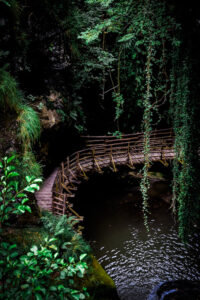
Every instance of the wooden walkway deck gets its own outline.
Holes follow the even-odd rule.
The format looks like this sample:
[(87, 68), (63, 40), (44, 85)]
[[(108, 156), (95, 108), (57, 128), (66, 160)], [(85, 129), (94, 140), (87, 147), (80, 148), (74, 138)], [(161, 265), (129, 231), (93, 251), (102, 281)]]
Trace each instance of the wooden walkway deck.
[[(39, 208), (51, 211), (57, 215), (62, 215), (67, 213), (75, 215), (80, 219), (82, 218), (73, 210), (72, 198), (74, 197), (82, 178), (87, 178), (87, 173), (91, 171), (102, 172), (103, 168), (110, 167), (113, 171), (117, 171), (117, 165), (129, 165), (132, 169), (135, 164), (139, 164), (144, 162), (143, 148), (144, 138), (143, 133), (136, 133), (138, 134), (123, 135), (121, 139), (111, 136), (103, 136), (93, 137), (89, 136), (85, 137), (87, 148), (80, 151), (74, 152), (71, 156), (67, 157), (66, 161), (62, 163), (60, 168), (53, 173), (49, 179), (44, 183), (44, 187), (36, 194)], [(164, 129), (164, 130), (151, 131), (150, 144), (150, 152), (149, 157), (150, 161), (166, 161), (174, 158), (174, 151), (173, 147), (174, 143), (174, 135), (172, 129)]]

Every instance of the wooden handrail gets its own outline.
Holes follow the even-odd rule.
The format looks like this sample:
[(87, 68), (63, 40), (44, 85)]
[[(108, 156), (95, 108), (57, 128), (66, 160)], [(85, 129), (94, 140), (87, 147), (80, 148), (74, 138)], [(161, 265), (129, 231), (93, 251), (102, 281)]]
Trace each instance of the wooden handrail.
[[(86, 140), (87, 148), (78, 151), (67, 157), (66, 161), (61, 164), (61, 168), (56, 177), (53, 189), (53, 212), (56, 214), (61, 215), (67, 212), (71, 213), (75, 210), (72, 209), (72, 204), (69, 203), (68, 198), (75, 196), (73, 192), (76, 188), (74, 186), (80, 182), (79, 178), (82, 177), (87, 178), (86, 172), (90, 170), (97, 170), (98, 172), (102, 172), (101, 168), (109, 166), (115, 171), (117, 170), (116, 166), (119, 164), (126, 164), (131, 167), (136, 163), (141, 163), (144, 159), (143, 149), (144, 139), (144, 133), (136, 133), (134, 134), (122, 135), (121, 139), (111, 136), (83, 136)], [(174, 155), (173, 147), (174, 141), (174, 136), (172, 128), (168, 129), (164, 129), (152, 131), (150, 134), (150, 160), (160, 160), (164, 157), (168, 159), (172, 159)], [(79, 214), (75, 213), (76, 217)]]

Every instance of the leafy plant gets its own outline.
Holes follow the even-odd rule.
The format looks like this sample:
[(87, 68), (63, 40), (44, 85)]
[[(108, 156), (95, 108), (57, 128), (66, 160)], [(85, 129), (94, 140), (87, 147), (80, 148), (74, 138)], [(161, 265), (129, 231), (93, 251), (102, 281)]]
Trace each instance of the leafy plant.
[(44, 228), (47, 230), (49, 239), (53, 238), (57, 239), (55, 243), (60, 250), (60, 254), (66, 259), (69, 259), (70, 255), (76, 259), (81, 255), (85, 253), (88, 254), (87, 258), (89, 258), (89, 253), (91, 253), (91, 251), (90, 246), (86, 243), (82, 237), (74, 228), (76, 226), (77, 222), (74, 218), (75, 217), (68, 217), (65, 215), (61, 216), (63, 217), (58, 217), (53, 215), (49, 213), (44, 213), (46, 214), (42, 217), (42, 221), (44, 225)]
[(43, 299), (54, 299), (58, 297), (61, 299), (73, 299), (77, 300), (86, 298), (89, 295), (84, 287), (81, 291), (75, 288), (75, 278), (83, 278), (87, 269), (87, 265), (85, 261), (86, 254), (82, 254), (76, 262), (73, 256), (66, 260), (60, 257), (57, 246), (54, 244), (57, 239), (53, 238), (49, 240), (45, 238), (45, 245), (39, 247), (34, 244), (27, 253), (23, 255), (19, 255), (16, 245), (10, 245), (4, 242), (0, 244), (0, 252), (1, 256), (0, 265), (0, 278), (1, 284), (0, 288), (1, 294), (0, 299), (9, 299), (14, 296), (17, 299), (34, 299), (38, 300)]
[(15, 165), (10, 163), (14, 161), (15, 155), (10, 157), (4, 157), (0, 163), (0, 177), (1, 175), (0, 182), (0, 227), (8, 221), (13, 214), (18, 215), (25, 213), (26, 211), (31, 212), (30, 206), (26, 204), (29, 201), (27, 192), (33, 193), (37, 190), (39, 190), (39, 184), (42, 180), (41, 179), (29, 176), (26, 176), (26, 186), (20, 189), (19, 188), (19, 179), (16, 178), (19, 177), (19, 173), (16, 170)]
[[(17, 114), (17, 120), (19, 123), (19, 127), (18, 132), (16, 132), (19, 139), (22, 145), (22, 149), (24, 156), (27, 156), (27, 152), (31, 152), (32, 146), (38, 139), (40, 135), (41, 129), (40, 121), (37, 112), (30, 106), (25, 103), (25, 100), (22, 94), (18, 88), (17, 82), (15, 80), (8, 72), (3, 69), (0, 69), (0, 106), (5, 108), (5, 112), (8, 108), (14, 110)], [(31, 162), (27, 169), (31, 170)], [(35, 161), (35, 158), (32, 159)], [(33, 158), (33, 153), (32, 156)]]
[(200, 203), (198, 195), (199, 191), (198, 168), (198, 156), (199, 142), (195, 123), (196, 107), (195, 103), (190, 91), (190, 72), (187, 61), (186, 59), (182, 65), (179, 64), (177, 51), (174, 52), (174, 66), (172, 70), (171, 77), (172, 94), (170, 100), (171, 107), (170, 112), (173, 121), (173, 125), (175, 136), (175, 158), (173, 164), (173, 197), (172, 206), (174, 213), (177, 213), (179, 222), (179, 236), (185, 241), (187, 241), (189, 235), (200, 221), (199, 215), (200, 211)]

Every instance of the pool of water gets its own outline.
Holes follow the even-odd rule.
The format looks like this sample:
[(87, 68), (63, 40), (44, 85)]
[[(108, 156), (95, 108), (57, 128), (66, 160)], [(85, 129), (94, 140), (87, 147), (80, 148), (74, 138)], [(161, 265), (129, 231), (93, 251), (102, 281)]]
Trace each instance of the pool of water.
[(131, 194), (124, 191), (113, 193), (105, 193), (97, 190), (95, 195), (90, 200), (90, 209), (85, 212), (85, 236), (91, 243), (94, 252), (97, 258), (107, 272), (115, 282), (120, 299), (125, 300), (145, 300), (154, 288), (158, 284), (167, 280), (183, 279), (200, 280), (200, 271), (199, 246), (198, 237), (196, 236), (191, 239), (188, 245), (184, 245), (179, 238), (177, 232), (177, 227), (171, 214), (167, 204), (158, 200), (151, 205), (151, 214), (149, 218), (149, 233), (144, 226), (142, 213), (133, 193)]

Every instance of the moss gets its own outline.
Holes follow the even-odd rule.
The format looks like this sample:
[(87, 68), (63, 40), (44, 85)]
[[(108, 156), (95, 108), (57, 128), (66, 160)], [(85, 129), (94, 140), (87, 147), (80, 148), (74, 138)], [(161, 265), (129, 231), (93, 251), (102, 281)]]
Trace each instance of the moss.
[(110, 278), (106, 272), (93, 255), (92, 259), (90, 272), (84, 281), (83, 285), (87, 288), (90, 295), (89, 299), (93, 300), (108, 300), (115, 299), (115, 300), (119, 299), (118, 295), (117, 294), (116, 287), (114, 281)]
[(13, 228), (9, 228), (4, 230), (4, 233), (2, 237), (4, 240), (4, 237), (6, 241), (18, 245), (21, 252), (23, 252), (28, 251), (33, 244), (38, 246), (43, 243), (44, 238), (46, 237), (46, 233), (45, 232), (42, 228), (38, 227), (33, 227), (29, 228), (17, 228), (19, 229)]

